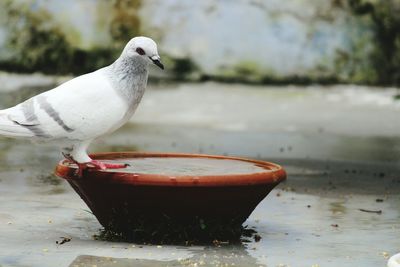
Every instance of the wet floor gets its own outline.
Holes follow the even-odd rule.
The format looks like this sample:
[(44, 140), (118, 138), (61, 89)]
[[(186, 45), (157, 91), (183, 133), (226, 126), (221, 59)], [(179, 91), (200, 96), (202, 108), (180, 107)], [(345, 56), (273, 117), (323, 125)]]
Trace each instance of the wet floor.
[[(400, 146), (397, 102), (389, 102), (393, 89), (378, 91), (362, 88), (319, 90), (312, 88), (270, 88), (234, 87), (236, 94), (232, 96), (224, 85), (208, 84), (163, 89), (157, 88), (149, 91), (136, 119), (115, 134), (97, 142), (91, 151), (113, 151), (130, 150), (172, 152), (187, 152), (242, 156), (269, 160), (283, 165), (288, 173), (288, 180), (282, 183), (261, 202), (245, 224), (256, 230), (261, 239), (244, 238), (241, 244), (211, 244), (207, 246), (178, 246), (153, 244), (149, 245), (101, 241), (92, 238), (101, 227), (80, 198), (73, 191), (66, 182), (53, 176), (52, 171), (60, 156), (51, 145), (34, 146), (27, 142), (0, 138), (0, 266), (110, 266), (110, 261), (115, 266), (224, 266), (233, 264), (237, 266), (352, 266), (385, 266), (388, 256), (400, 251), (400, 164)], [(193, 99), (191, 112), (185, 112), (191, 95)], [(350, 100), (352, 93), (355, 89), (361, 99)], [(198, 91), (205, 93), (204, 102), (199, 103)], [(176, 98), (185, 99), (180, 105)], [(71, 240), (61, 244), (65, 237)], [(170, 107), (167, 100), (174, 103)]]

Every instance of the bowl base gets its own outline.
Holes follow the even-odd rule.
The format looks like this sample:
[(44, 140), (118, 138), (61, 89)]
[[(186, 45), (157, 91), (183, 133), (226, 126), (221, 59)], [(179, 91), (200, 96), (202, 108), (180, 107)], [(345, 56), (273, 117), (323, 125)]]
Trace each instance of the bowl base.
[(148, 217), (143, 217), (140, 219), (136, 218), (134, 222), (130, 223), (126, 221), (121, 225), (111, 225), (101, 230), (99, 234), (95, 235), (95, 239), (108, 241), (129, 242), (149, 244), (154, 244), (197, 245), (214, 243), (215, 244), (223, 243), (228, 244), (240, 243), (244, 237), (250, 237), (256, 234), (256, 230), (244, 227), (240, 223), (233, 221), (230, 224), (225, 221), (204, 219), (198, 217), (189, 219), (184, 221), (176, 221), (166, 217), (160, 219), (156, 222), (153, 220), (149, 221)]

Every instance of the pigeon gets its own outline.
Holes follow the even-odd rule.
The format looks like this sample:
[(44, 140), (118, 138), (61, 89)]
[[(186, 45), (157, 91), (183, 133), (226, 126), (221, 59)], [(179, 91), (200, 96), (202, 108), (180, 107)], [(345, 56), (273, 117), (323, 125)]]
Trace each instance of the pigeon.
[(387, 267), (400, 267), (400, 253), (394, 255), (388, 260)]
[(88, 154), (87, 150), (92, 141), (112, 132), (124, 125), (132, 116), (141, 100), (146, 88), (148, 76), (148, 67), (151, 62), (163, 70), (164, 68), (157, 50), (157, 44), (150, 38), (141, 36), (130, 39), (118, 59), (110, 65), (90, 73), (76, 77), (64, 83), (53, 89), (37, 95), (11, 108), (0, 110), (0, 135), (8, 137), (29, 139), (35, 142), (52, 142), (58, 144), (62, 153), (67, 160), (78, 165), (77, 175), (82, 177), (82, 172), (89, 167), (102, 170), (109, 169), (126, 168), (128, 164), (113, 164), (91, 159)]

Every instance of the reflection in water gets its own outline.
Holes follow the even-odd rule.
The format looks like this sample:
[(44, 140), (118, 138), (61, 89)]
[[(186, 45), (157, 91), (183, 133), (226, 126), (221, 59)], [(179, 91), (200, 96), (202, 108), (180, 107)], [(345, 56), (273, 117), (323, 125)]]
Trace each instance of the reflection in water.
[(95, 266), (100, 267), (106, 267), (110, 266), (117, 267), (124, 267), (133, 266), (137, 267), (170, 266), (239, 266), (243, 267), (266, 266), (257, 262), (257, 259), (249, 255), (243, 246), (225, 246), (221, 247), (207, 247), (203, 249), (195, 249), (191, 250), (192, 256), (187, 258), (163, 261), (159, 260), (139, 259), (123, 258), (101, 257), (86, 255), (80, 255), (68, 266), (72, 267), (91, 267)]
[(373, 136), (369, 137), (357, 136), (343, 136), (337, 137), (333, 139), (332, 154), (338, 158), (342, 158), (344, 157), (349, 159), (355, 161), (362, 159), (369, 161), (374, 161), (378, 160), (386, 163), (390, 162), (395, 164), (399, 160), (400, 148), (400, 140), (397, 135), (394, 137), (377, 137)]

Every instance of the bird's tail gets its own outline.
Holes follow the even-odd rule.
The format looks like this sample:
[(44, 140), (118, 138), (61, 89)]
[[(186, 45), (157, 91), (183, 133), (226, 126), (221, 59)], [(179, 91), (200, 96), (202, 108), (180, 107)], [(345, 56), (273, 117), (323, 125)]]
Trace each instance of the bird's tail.
[(33, 136), (33, 134), (28, 128), (21, 125), (10, 119), (7, 110), (0, 110), (0, 135), (8, 137), (18, 138), (31, 137)]

